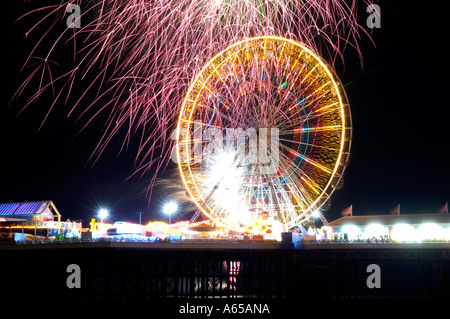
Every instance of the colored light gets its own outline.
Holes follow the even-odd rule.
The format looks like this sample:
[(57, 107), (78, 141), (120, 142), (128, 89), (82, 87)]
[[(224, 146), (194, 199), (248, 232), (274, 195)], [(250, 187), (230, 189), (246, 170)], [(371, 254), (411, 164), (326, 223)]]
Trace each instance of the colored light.
[(0, 205), (0, 215), (9, 215), (13, 214), (15, 210), (19, 207), (20, 203), (6, 203)]

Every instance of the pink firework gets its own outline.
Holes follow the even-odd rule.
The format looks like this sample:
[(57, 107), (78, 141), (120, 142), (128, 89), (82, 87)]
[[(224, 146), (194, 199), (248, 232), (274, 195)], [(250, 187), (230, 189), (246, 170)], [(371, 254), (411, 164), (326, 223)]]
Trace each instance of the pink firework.
[[(103, 135), (91, 157), (94, 163), (117, 132), (125, 127), (127, 131), (122, 148), (127, 148), (131, 136), (138, 134), (140, 140), (136, 156), (136, 173), (144, 174), (152, 167), (156, 173), (167, 166), (173, 144), (170, 137), (184, 96), (191, 81), (211, 57), (238, 40), (261, 35), (276, 35), (299, 41), (327, 58), (330, 64), (342, 59), (345, 49), (350, 46), (360, 54), (359, 46), (360, 34), (366, 32), (357, 22), (358, 1), (318, 0), (238, 0), (114, 0), (82, 1), (76, 0), (42, 7), (32, 10), (21, 18), (37, 19), (26, 35), (38, 34), (38, 40), (25, 63), (24, 69), (31, 70), (15, 96), (20, 96), (31, 83), (36, 84), (38, 88), (28, 100), (27, 106), (46, 91), (50, 91), (55, 97), (49, 111), (58, 103), (67, 105), (75, 85), (85, 82), (81, 96), (76, 96), (68, 111), (68, 115), (83, 117), (87, 126), (99, 114), (106, 112), (108, 119), (104, 126)], [(69, 47), (71, 63), (67, 64), (67, 54), (62, 58), (59, 49)]]

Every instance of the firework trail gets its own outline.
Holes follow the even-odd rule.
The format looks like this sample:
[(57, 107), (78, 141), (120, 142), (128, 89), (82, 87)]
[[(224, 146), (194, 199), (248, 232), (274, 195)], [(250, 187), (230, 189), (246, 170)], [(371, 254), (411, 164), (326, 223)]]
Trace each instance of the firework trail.
[[(141, 136), (136, 156), (136, 173), (145, 174), (151, 167), (156, 172), (166, 167), (169, 160), (173, 142), (170, 137), (184, 96), (190, 82), (211, 57), (238, 40), (261, 35), (277, 35), (301, 42), (320, 54), (326, 56), (330, 64), (342, 59), (345, 49), (350, 46), (360, 53), (359, 46), (360, 34), (365, 32), (357, 22), (358, 1), (318, 0), (128, 0), (62, 1), (57, 4), (39, 7), (19, 18), (36, 19), (34, 24), (25, 35), (37, 36), (37, 41), (24, 65), (24, 69), (29, 70), (15, 97), (21, 96), (26, 88), (33, 86), (39, 88), (27, 99), (26, 107), (47, 91), (55, 96), (49, 112), (60, 102), (68, 107), (68, 114), (84, 120), (87, 126), (98, 115), (104, 113), (109, 114), (103, 130), (103, 135), (90, 159), (95, 162), (118, 131), (126, 129), (127, 133), (123, 141), (122, 149), (127, 149), (132, 135)], [(68, 15), (67, 9), (70, 4), (77, 4), (81, 9), (80, 28), (65, 28)], [(70, 47), (71, 62), (60, 63), (61, 55), (57, 53), (61, 47)], [(82, 83), (86, 83), (81, 96), (77, 96), (72, 104), (68, 103), (72, 90)]]

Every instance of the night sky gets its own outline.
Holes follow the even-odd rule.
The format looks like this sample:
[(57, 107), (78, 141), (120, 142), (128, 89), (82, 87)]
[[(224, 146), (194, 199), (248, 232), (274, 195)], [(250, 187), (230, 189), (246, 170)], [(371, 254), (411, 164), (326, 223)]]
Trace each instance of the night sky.
[[(442, 7), (425, 5), (423, 1), (397, 1), (379, 1), (381, 9), (381, 29), (367, 30), (372, 33), (375, 47), (363, 36), (364, 69), (360, 69), (360, 61), (351, 49), (345, 59), (345, 69), (341, 63), (336, 66), (338, 75), (345, 86), (350, 103), (354, 129), (350, 164), (346, 170), (344, 188), (334, 193), (331, 206), (324, 215), (330, 220), (340, 217), (340, 212), (352, 203), (354, 215), (377, 214), (388, 214), (400, 203), (402, 213), (435, 213), (450, 199), (450, 177), (449, 154), (450, 130), (449, 125), (450, 113), (448, 99), (448, 38), (448, 20)], [(175, 165), (171, 163), (163, 177), (166, 183), (176, 186), (156, 188), (149, 207), (146, 193), (150, 176), (127, 178), (133, 173), (137, 141), (132, 142), (129, 151), (119, 154), (121, 138), (115, 140), (95, 165), (88, 160), (101, 135), (102, 117), (79, 133), (84, 122), (77, 122), (75, 117), (67, 117), (67, 108), (57, 105), (42, 128), (38, 129), (52, 102), (49, 97), (38, 100), (17, 117), (25, 99), (9, 102), (24, 78), (19, 71), (37, 38), (25, 38), (24, 34), (31, 21), (15, 23), (15, 19), (28, 10), (29, 5), (23, 5), (21, 1), (7, 4), (3, 14), (7, 22), (3, 29), (3, 84), (0, 114), (0, 144), (1, 148), (0, 177), (0, 202), (30, 201), (52, 199), (62, 215), (62, 219), (83, 219), (85, 226), (101, 205), (110, 208), (111, 220), (139, 221), (138, 211), (143, 211), (142, 222), (162, 218), (161, 206), (179, 183), (175, 173)], [(368, 14), (361, 10), (360, 23), (364, 24)], [(190, 213), (179, 214), (180, 219), (190, 218)]]

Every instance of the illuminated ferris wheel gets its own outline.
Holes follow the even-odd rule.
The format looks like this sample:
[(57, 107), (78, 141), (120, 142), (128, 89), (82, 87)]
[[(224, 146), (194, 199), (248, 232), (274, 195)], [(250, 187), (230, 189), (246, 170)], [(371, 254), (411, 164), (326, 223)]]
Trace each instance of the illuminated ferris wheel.
[(176, 152), (179, 169), (184, 184), (199, 210), (218, 225), (240, 231), (252, 223), (262, 218), (278, 224), (284, 229), (294, 226), (308, 217), (315, 209), (319, 209), (329, 198), (340, 182), (349, 156), (351, 133), (351, 120), (347, 99), (340, 83), (329, 67), (313, 52), (302, 44), (281, 37), (263, 36), (243, 40), (230, 46), (207, 63), (191, 83), (181, 108), (176, 132), (178, 140)]

